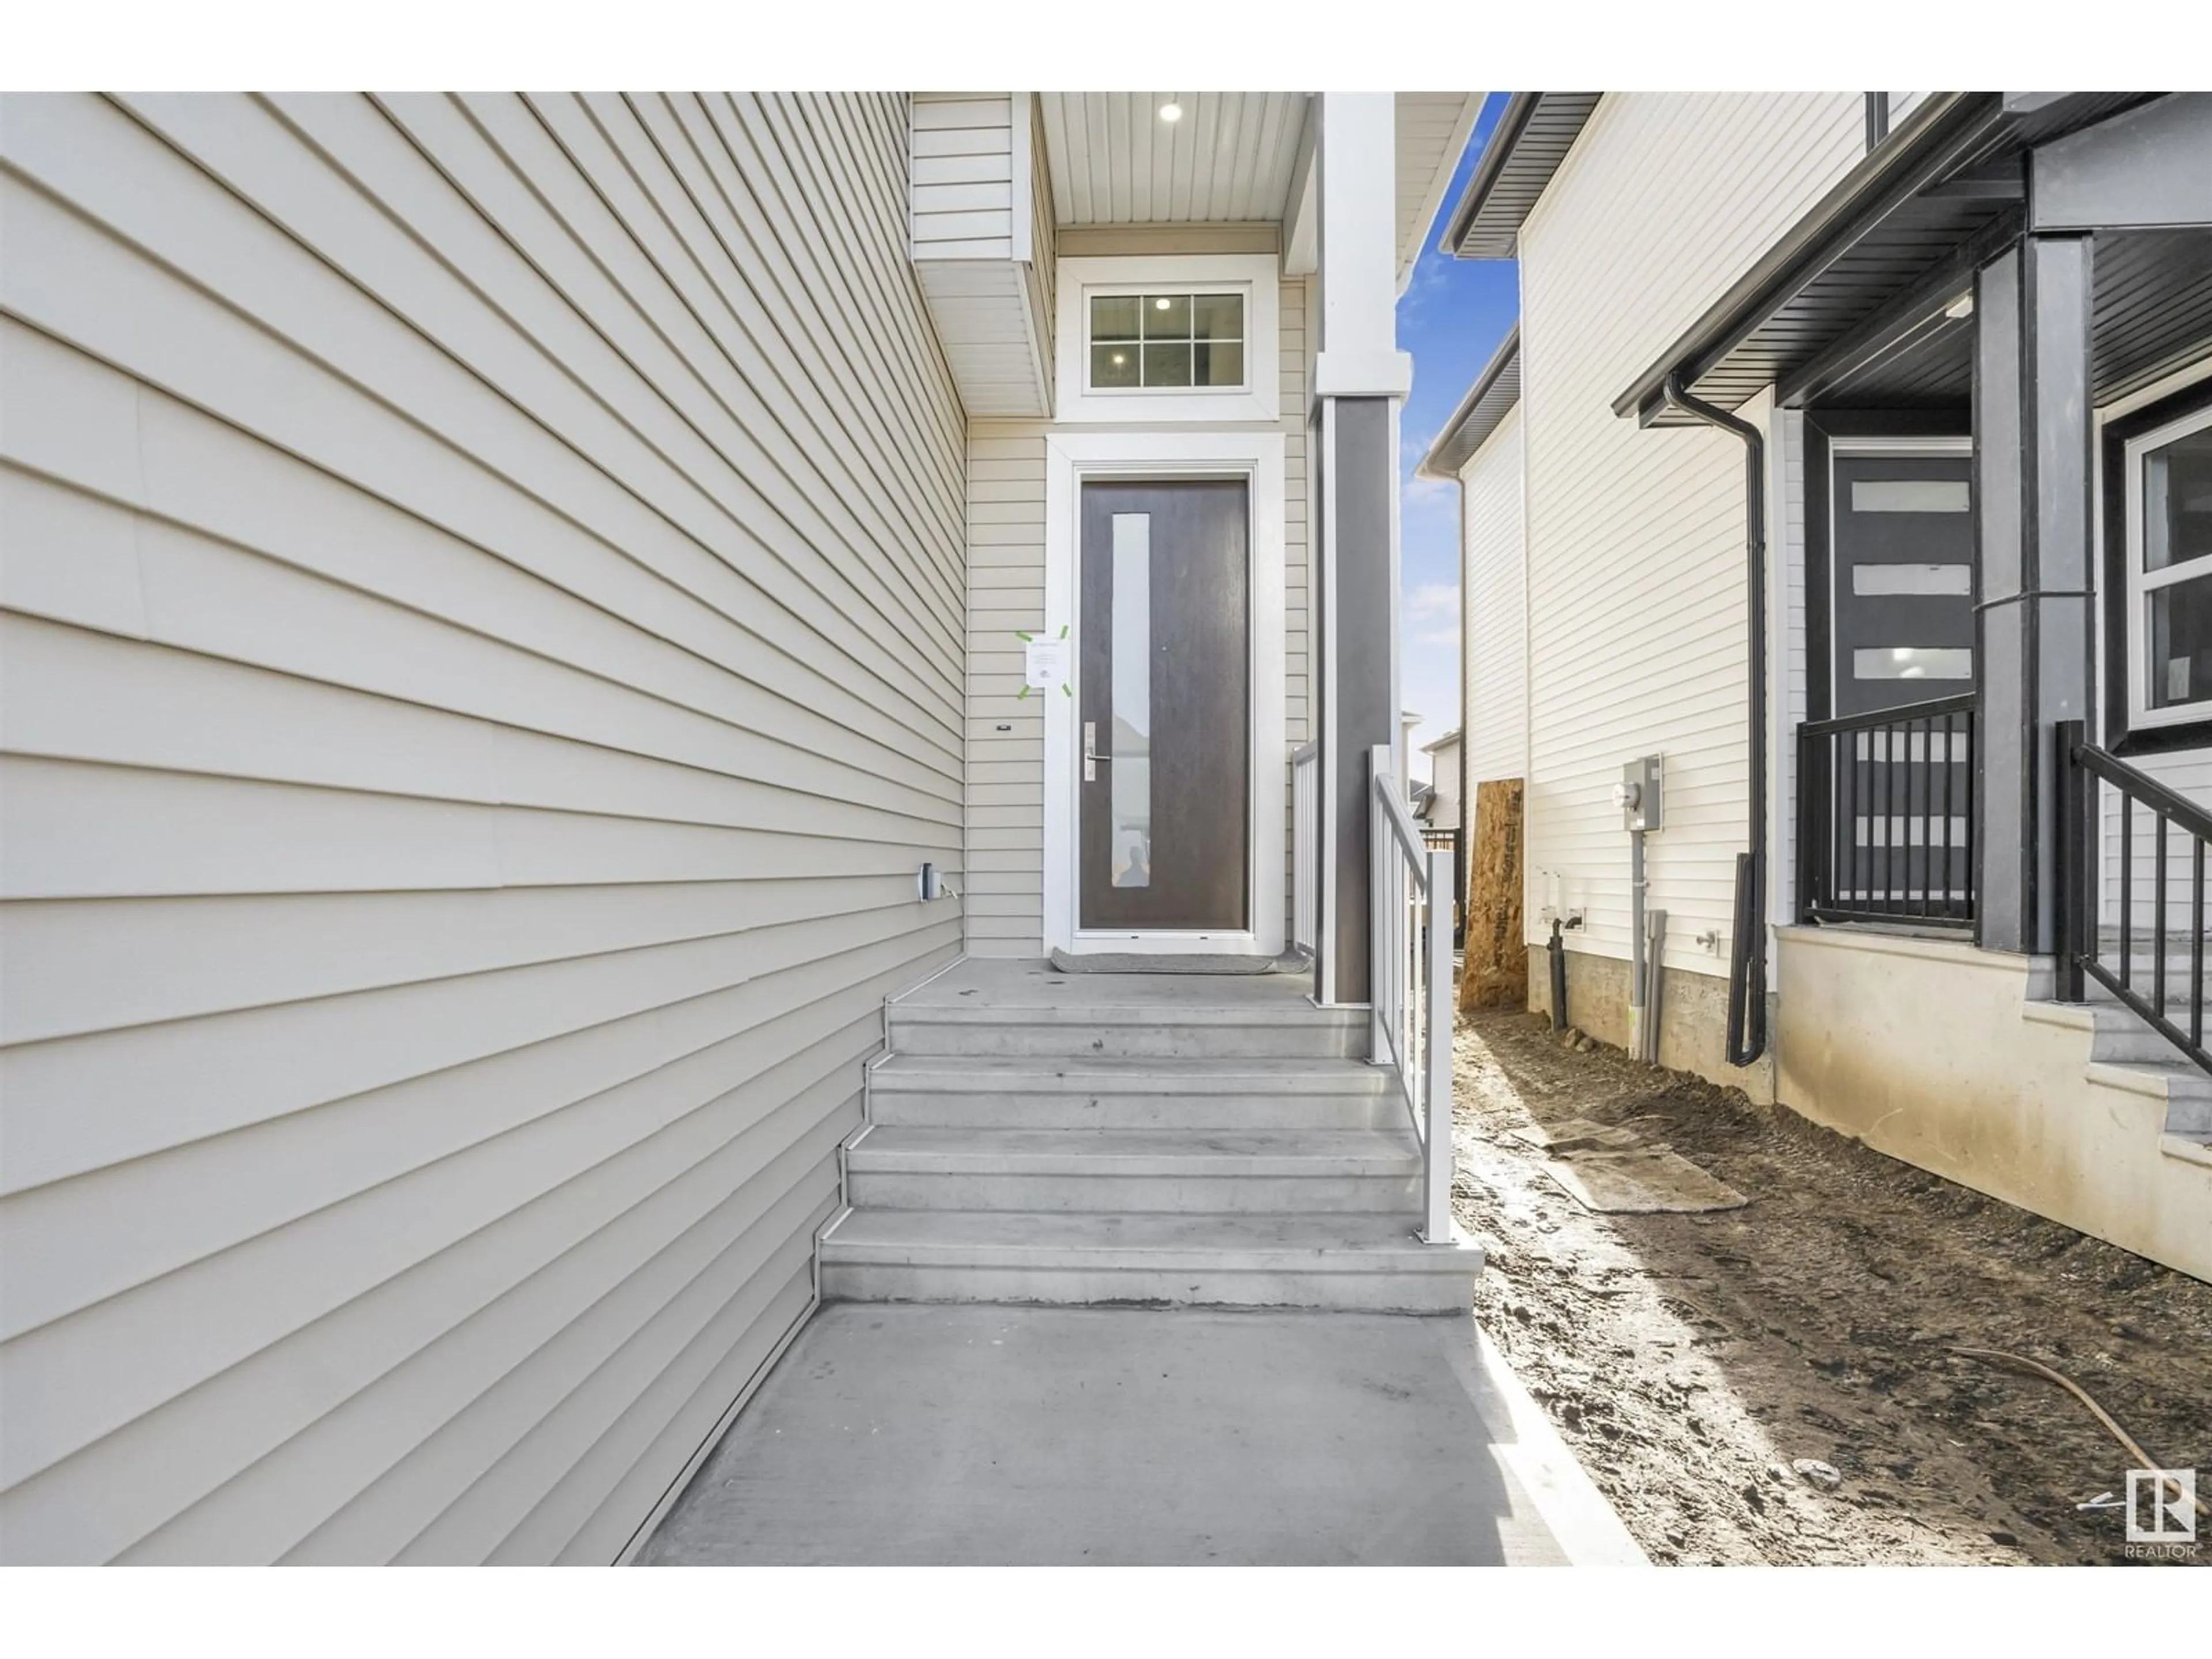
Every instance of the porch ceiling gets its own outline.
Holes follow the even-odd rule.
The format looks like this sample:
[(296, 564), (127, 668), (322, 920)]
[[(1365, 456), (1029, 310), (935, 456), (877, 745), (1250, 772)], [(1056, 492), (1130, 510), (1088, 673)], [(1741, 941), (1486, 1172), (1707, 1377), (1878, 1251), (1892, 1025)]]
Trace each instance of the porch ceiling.
[[(1278, 222), (1285, 218), (1311, 95), (1304, 92), (1049, 92), (1039, 94), (1057, 222), (1060, 226)], [(1170, 103), (1181, 105), (1183, 117), (1172, 124), (1160, 119), (1158, 110)]]
[[(1057, 224), (1063, 228), (1147, 224), (1281, 222), (1295, 217), (1293, 193), (1306, 188), (1312, 94), (1304, 92), (1066, 92), (1038, 94)], [(1464, 92), (1401, 92), (1395, 94), (1395, 232), (1400, 276), (1410, 270), (1479, 112), (1484, 94)], [(1160, 120), (1158, 110), (1172, 102), (1184, 112), (1174, 124)]]

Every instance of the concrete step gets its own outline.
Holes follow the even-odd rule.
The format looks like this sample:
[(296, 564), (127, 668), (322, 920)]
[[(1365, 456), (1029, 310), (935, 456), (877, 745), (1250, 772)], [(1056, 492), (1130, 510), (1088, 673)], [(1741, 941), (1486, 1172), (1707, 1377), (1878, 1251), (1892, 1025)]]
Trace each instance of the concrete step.
[(921, 1056), (901, 1054), (878, 1063), (869, 1076), (870, 1120), (885, 1127), (1103, 1129), (1380, 1129), (1404, 1123), (1406, 1109), (1386, 1072), (1363, 1060), (1340, 1059), (1211, 1060), (1041, 1057), (981, 1062), (957, 1056)]
[(1374, 1130), (981, 1129), (878, 1126), (856, 1140), (847, 1155), (848, 1200), (857, 1209), (1090, 1212), (1103, 1214), (1363, 1212), (1412, 1217), (1419, 1212), (1421, 1155), (1412, 1133)]
[(1091, 1004), (1069, 1008), (995, 1006), (954, 1006), (893, 1002), (886, 1008), (888, 1046), (894, 1054), (987, 1059), (1045, 1057), (1192, 1059), (1365, 1059), (1369, 1018), (1364, 1011), (1310, 1006), (1130, 1005)]
[(2093, 1060), (2086, 1072), (2093, 1085), (2150, 1097), (2166, 1104), (2166, 1134), (2197, 1137), (2212, 1135), (2212, 1078), (2191, 1062), (2178, 1059), (2165, 1062), (2130, 1062), (2123, 1064)]
[(2026, 1006), (2027, 1017), (2037, 1022), (2078, 1030), (2088, 1036), (2091, 1060), (2119, 1064), (2162, 1065), (2179, 1058), (2179, 1050), (2161, 1035), (2130, 1010), (2110, 1000), (2082, 1004), (2032, 1002)]
[(1115, 1215), (941, 1211), (854, 1210), (840, 1219), (822, 1241), (822, 1286), (825, 1300), (1260, 1306), (1443, 1314), (1465, 1314), (1481, 1267), (1481, 1251), (1469, 1243), (1427, 1246), (1401, 1218), (1335, 1213), (1256, 1216), (1240, 1214)]

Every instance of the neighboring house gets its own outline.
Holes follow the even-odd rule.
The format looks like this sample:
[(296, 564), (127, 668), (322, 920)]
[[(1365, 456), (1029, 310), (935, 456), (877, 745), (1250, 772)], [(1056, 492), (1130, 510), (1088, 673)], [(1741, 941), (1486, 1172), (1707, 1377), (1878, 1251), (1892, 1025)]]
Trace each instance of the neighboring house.
[(1660, 913), (1659, 1056), (1793, 1107), (1895, 1155), (2201, 1276), (2212, 1276), (2212, 1060), (2203, 1037), (2204, 845), (2212, 839), (2212, 97), (2192, 94), (1516, 94), (1443, 235), (1461, 257), (1519, 259), (1522, 319), (1423, 464), (1463, 489), (1468, 777), (1525, 779), (1523, 886), (1532, 1000), (1548, 1002), (1541, 951), (1560, 924), (1572, 1022), (1622, 1044), (1641, 1015), (1638, 912)]
[(1430, 758), (1432, 801), (1422, 817), (1430, 827), (1439, 830), (1457, 830), (1462, 826), (1462, 763), (1460, 732), (1455, 729), (1422, 749)]
[[(628, 1553), (838, 1274), (865, 1295), (848, 1182), (922, 1180), (862, 1163), (890, 1000), (972, 959), (1087, 951), (1313, 951), (1311, 988), (1234, 1028), (1253, 1054), (1316, 1056), (1310, 1121), (1419, 1087), (1370, 1012), (1370, 950), (1398, 890), (1370, 891), (1370, 828), (1405, 775), (1395, 679), (1398, 292), (1472, 125), (1479, 94), (33, 96), (0, 99), (0, 638), (5, 678), (0, 1333), (0, 1560), (611, 1561)], [(1188, 1297), (1467, 1305), (1471, 1251), (1413, 1241), (1425, 1155), (1395, 1115), (1387, 1158), (1292, 1161), (1361, 1215), (1373, 1249), (1338, 1245), (1331, 1287), (1218, 1230), (1164, 1265)], [(1056, 1297), (1111, 1295), (1136, 1269), (1074, 1239)], [(965, 1241), (961, 1293), (1033, 1269)], [(987, 996), (933, 1028), (956, 1063)], [(1123, 1024), (1157, 1043), (1208, 1007)], [(1051, 1019), (1004, 1017), (1050, 1053)], [(1228, 1085), (1194, 1061), (1186, 1085), (1208, 1099)]]

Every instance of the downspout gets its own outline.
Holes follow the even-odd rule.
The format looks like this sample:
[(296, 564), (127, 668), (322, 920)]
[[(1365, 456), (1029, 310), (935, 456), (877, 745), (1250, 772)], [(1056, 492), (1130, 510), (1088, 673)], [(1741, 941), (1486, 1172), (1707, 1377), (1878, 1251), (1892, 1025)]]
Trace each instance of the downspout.
[(1727, 1021), (1727, 1058), (1731, 1066), (1749, 1066), (1763, 1056), (1766, 1046), (1765, 992), (1766, 709), (1765, 443), (1757, 427), (1684, 391), (1678, 374), (1668, 374), (1661, 391), (1667, 405), (1692, 418), (1737, 436), (1745, 445), (1749, 681), (1747, 703), (1749, 762), (1748, 850), (1737, 854)]

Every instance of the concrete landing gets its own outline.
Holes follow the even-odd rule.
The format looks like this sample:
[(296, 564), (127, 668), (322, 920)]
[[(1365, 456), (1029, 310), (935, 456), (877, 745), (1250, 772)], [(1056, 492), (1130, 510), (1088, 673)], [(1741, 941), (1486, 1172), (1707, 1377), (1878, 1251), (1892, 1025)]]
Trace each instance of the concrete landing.
[(1517, 1565), (1641, 1562), (1635, 1544), (1468, 1318), (1231, 1311), (839, 1304), (823, 1310), (783, 1358), (639, 1555), (655, 1565)]

